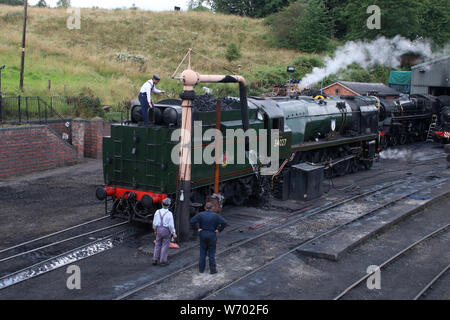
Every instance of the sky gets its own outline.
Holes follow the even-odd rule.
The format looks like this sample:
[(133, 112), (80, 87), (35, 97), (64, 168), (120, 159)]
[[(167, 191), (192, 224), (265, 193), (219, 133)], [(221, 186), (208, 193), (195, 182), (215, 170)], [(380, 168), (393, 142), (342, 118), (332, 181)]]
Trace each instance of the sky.
[[(114, 9), (115, 8), (121, 8), (123, 7), (128, 8), (135, 4), (138, 8), (147, 10), (158, 11), (170, 11), (174, 10), (174, 6), (181, 7), (182, 10), (187, 10), (187, 4), (188, 0), (71, 0), (72, 7), (91, 8), (95, 6), (102, 8)], [(54, 7), (56, 6), (57, 0), (46, 0), (46, 2), (49, 6)], [(29, 0), (29, 5), (34, 5), (40, 0)]]

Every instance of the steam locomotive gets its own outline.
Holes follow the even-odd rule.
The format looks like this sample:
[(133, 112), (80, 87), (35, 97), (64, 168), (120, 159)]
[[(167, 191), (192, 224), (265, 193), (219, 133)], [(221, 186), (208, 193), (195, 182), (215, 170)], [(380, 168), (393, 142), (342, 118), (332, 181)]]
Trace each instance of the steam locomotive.
[(450, 140), (450, 96), (439, 96), (437, 99), (440, 108), (437, 117), (436, 125), (434, 129), (434, 133), (433, 140), (437, 142), (449, 144)]
[(395, 100), (386, 100), (371, 96), (341, 96), (342, 99), (351, 104), (366, 104), (370, 103), (375, 104), (379, 107), (379, 121), (380, 143), (381, 148), (386, 149), (387, 147), (401, 145), (412, 142), (419, 141), (431, 140), (439, 142), (448, 143), (450, 138), (450, 97), (446, 96), (442, 96), (438, 97), (426, 94), (414, 94), (416, 95), (405, 96)]
[[(246, 157), (244, 163), (235, 163), (233, 155), (238, 154), (239, 143), (238, 138), (226, 136), (225, 131), (242, 129), (242, 117), (238, 99), (222, 99), (220, 130), (223, 134), (223, 146), (233, 145), (231, 155), (228, 149), (223, 153), (219, 179), (219, 191), (224, 197), (225, 202), (241, 205), (250, 199), (261, 200), (270, 190), (277, 198), (307, 200), (321, 196), (323, 178), (370, 169), (379, 149), (378, 119), (378, 106), (371, 100), (355, 103), (336, 98), (321, 100), (299, 96), (294, 98), (248, 98), (248, 114), (250, 129), (256, 130), (265, 129), (269, 138), (275, 129), (280, 133), (276, 141), (268, 141), (256, 136), (258, 150), (268, 143), (278, 147), (279, 168), (270, 175), (261, 175), (262, 163), (255, 165)], [(154, 212), (160, 207), (163, 200), (168, 197), (174, 199), (181, 196), (176, 192), (179, 179), (179, 166), (173, 162), (171, 156), (178, 141), (173, 141), (172, 135), (181, 125), (182, 108), (180, 100), (166, 100), (155, 104), (153, 124), (142, 127), (138, 101), (131, 107), (131, 119), (111, 126), (111, 136), (103, 138), (103, 166), (105, 187), (96, 190), (97, 199), (105, 201), (105, 210), (112, 215), (122, 215), (131, 220), (151, 222)], [(195, 204), (204, 203), (206, 197), (213, 193), (215, 164), (197, 164), (192, 160), (190, 203)], [(208, 101), (197, 107), (195, 101), (206, 101), (199, 96), (193, 102), (193, 121), (200, 121), (201, 140), (192, 149), (192, 155), (199, 151), (204, 152), (212, 140), (204, 135), (207, 130), (216, 127), (215, 101)], [(112, 205), (110, 212), (107, 203), (111, 201)]]

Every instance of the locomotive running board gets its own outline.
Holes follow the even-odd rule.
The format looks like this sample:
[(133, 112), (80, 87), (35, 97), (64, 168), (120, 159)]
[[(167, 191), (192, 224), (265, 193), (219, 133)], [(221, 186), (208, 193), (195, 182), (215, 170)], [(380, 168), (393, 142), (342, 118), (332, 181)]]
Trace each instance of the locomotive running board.
[(301, 144), (292, 145), (292, 151), (307, 151), (324, 148), (325, 147), (329, 147), (347, 144), (361, 141), (376, 140), (378, 139), (378, 134), (374, 134), (370, 135), (348, 138), (341, 138), (334, 140), (323, 141), (315, 142), (309, 142)]

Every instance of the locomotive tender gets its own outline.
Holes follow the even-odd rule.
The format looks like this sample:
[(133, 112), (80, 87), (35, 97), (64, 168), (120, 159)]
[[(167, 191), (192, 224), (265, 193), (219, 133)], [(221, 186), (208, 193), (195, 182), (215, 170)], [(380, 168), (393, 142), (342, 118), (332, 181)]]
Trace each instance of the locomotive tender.
[[(261, 165), (252, 167), (247, 158), (244, 164), (236, 164), (232, 155), (237, 153), (239, 145), (234, 137), (227, 141), (226, 129), (242, 129), (242, 116), (237, 98), (232, 102), (228, 99), (221, 113), (220, 129), (222, 133), (224, 146), (233, 145), (231, 155), (228, 149), (224, 150), (219, 179), (219, 190), (227, 202), (242, 206), (250, 198), (262, 198), (269, 187), (275, 196), (282, 199), (290, 198), (308, 200), (320, 195), (323, 176), (341, 175), (370, 168), (377, 155), (379, 139), (378, 128), (378, 108), (372, 100), (362, 103), (349, 103), (341, 99), (317, 100), (301, 96), (294, 98), (247, 98), (249, 127), (256, 130), (266, 129), (269, 137), (272, 130), (279, 130), (279, 140), (275, 142), (279, 149), (279, 169), (271, 176), (260, 176)], [(97, 198), (105, 201), (105, 211), (108, 201), (112, 201), (111, 215), (123, 215), (132, 220), (151, 222), (154, 213), (165, 198), (180, 198), (177, 189), (179, 166), (172, 161), (171, 154), (179, 141), (172, 141), (172, 133), (181, 126), (181, 100), (166, 100), (155, 104), (155, 122), (148, 126), (141, 126), (138, 117), (138, 105), (133, 106), (131, 121), (111, 126), (111, 136), (103, 138), (103, 164), (105, 187), (97, 189)], [(192, 204), (203, 204), (207, 195), (213, 194), (214, 174), (214, 164), (196, 164), (192, 160), (191, 187), (190, 200)], [(211, 143), (211, 139), (205, 140), (203, 133), (207, 130), (216, 127), (216, 111), (199, 111), (193, 107), (193, 121), (201, 121), (201, 141), (193, 141), (191, 156), (195, 154), (195, 145), (199, 145), (202, 152)], [(257, 136), (258, 151), (263, 143), (272, 143)]]

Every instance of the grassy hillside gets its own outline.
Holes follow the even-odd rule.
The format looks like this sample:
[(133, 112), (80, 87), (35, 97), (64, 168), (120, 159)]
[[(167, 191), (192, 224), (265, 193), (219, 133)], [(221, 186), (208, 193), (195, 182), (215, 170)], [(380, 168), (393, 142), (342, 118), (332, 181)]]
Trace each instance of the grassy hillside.
[[(238, 63), (243, 66), (242, 72), (251, 82), (256, 79), (257, 74), (269, 66), (285, 67), (302, 54), (292, 50), (276, 49), (267, 47), (264, 37), (266, 30), (262, 20), (201, 12), (156, 12), (125, 10), (81, 9), (81, 30), (69, 30), (66, 25), (69, 14), (63, 9), (33, 8), (29, 8), (29, 22), (27, 28), (27, 42), (25, 82), (25, 95), (63, 95), (65, 85), (67, 95), (92, 94), (101, 97), (103, 104), (118, 106), (124, 101), (135, 98), (141, 85), (152, 74), (156, 73), (162, 76), (163, 80), (159, 87), (165, 89), (172, 96), (177, 96), (181, 88), (177, 81), (169, 79), (185, 54), (190, 47), (212, 59), (220, 65), (226, 65), (236, 71)], [(7, 68), (3, 71), (3, 91), (12, 94), (19, 94), (20, 52), (23, 18), (21, 8), (0, 5), (0, 65), (6, 64)], [(192, 61), (193, 67), (197, 72), (225, 74), (225, 69), (195, 54)], [(225, 58), (225, 49), (230, 42), (235, 42), (240, 48), (243, 56), (231, 66)], [(47, 91), (48, 80), (52, 81), (51, 93)]]

